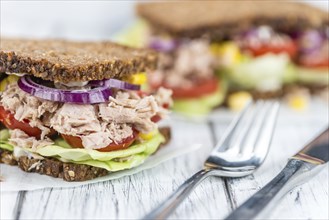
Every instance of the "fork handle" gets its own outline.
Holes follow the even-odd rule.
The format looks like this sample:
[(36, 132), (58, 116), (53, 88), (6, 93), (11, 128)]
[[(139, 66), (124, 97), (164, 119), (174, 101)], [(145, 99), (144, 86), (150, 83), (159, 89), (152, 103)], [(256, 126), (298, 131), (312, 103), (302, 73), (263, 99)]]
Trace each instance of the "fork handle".
[(143, 218), (144, 220), (149, 219), (166, 219), (178, 206), (192, 191), (200, 182), (209, 176), (210, 176), (212, 170), (210, 169), (204, 169), (196, 173), (188, 179), (172, 194), (156, 208), (148, 214)]
[(234, 211), (227, 217), (224, 219), (228, 220), (253, 219), (262, 216), (266, 219), (265, 215), (274, 208), (275, 205), (282, 196), (298, 185), (299, 185), (318, 173), (323, 167), (322, 165), (314, 165), (300, 160), (294, 159), (290, 159), (284, 169), (271, 181), (264, 187), (255, 194)]

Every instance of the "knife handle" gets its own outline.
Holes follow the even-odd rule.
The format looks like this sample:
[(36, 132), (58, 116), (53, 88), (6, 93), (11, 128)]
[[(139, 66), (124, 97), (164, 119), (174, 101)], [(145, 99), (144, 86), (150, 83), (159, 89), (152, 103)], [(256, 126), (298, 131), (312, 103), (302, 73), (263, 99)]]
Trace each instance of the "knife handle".
[(279, 199), (290, 190), (306, 181), (312, 176), (318, 173), (324, 165), (316, 165), (299, 160), (295, 159), (290, 159), (284, 169), (271, 181), (264, 187), (255, 194), (234, 211), (225, 219), (253, 219), (260, 216), (261, 214), (264, 215), (265, 211), (269, 211), (271, 207), (277, 203), (273, 202)]

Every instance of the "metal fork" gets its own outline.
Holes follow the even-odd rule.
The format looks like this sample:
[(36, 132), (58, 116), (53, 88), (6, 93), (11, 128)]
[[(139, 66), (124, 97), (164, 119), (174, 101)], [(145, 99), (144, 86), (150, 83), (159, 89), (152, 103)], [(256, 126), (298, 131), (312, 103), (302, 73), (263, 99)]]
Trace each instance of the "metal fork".
[(271, 141), (280, 104), (278, 101), (260, 101), (250, 103), (231, 124), (204, 164), (204, 168), (185, 181), (176, 191), (155, 209), (142, 219), (166, 219), (175, 209), (191, 192), (201, 181), (210, 176), (235, 177), (240, 177), (248, 175), (254, 172), (263, 162), (268, 152)]

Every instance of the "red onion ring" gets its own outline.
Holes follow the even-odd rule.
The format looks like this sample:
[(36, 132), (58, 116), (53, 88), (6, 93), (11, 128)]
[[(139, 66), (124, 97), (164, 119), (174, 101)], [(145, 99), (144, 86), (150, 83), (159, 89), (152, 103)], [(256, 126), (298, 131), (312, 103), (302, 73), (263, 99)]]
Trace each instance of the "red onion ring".
[(108, 87), (112, 87), (127, 90), (140, 90), (140, 85), (132, 84), (120, 80), (114, 79), (107, 79), (105, 80), (94, 80), (89, 82), (88, 85), (95, 87), (97, 87), (107, 85)]
[(308, 30), (301, 34), (299, 41), (300, 47), (300, 52), (303, 54), (312, 54), (312, 53), (317, 51), (320, 50), (325, 40), (325, 37), (321, 35), (321, 33), (317, 30)]
[(153, 38), (150, 40), (149, 47), (150, 48), (160, 52), (169, 52), (175, 49), (179, 46), (179, 42), (177, 40), (167, 39), (155, 38)]

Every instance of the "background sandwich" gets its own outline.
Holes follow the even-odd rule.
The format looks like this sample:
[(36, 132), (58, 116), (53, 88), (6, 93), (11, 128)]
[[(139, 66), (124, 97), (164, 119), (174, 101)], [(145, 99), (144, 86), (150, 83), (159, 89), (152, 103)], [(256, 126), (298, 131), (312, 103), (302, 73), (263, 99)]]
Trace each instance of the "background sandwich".
[[(188, 47), (190, 51), (194, 51), (194, 42), (199, 42), (202, 38), (204, 47), (208, 47), (212, 54), (205, 56), (200, 52), (195, 52), (200, 57), (193, 59), (188, 59), (186, 54), (191, 52), (182, 53), (187, 57), (180, 58), (172, 52), (168, 53), (177, 60), (171, 62), (175, 65), (183, 62), (179, 61), (184, 59), (186, 68), (195, 66), (202, 62), (204, 67), (207, 62), (202, 60), (206, 57), (212, 57), (215, 61), (212, 67), (222, 80), (228, 80), (230, 92), (245, 90), (249, 92), (255, 98), (268, 98), (280, 96), (289, 89), (284, 89), (287, 85), (298, 84), (311, 88), (324, 89), (328, 88), (328, 12), (302, 3), (290, 2), (281, 3), (273, 1), (195, 1), (185, 2), (140, 3), (137, 7), (137, 14), (147, 22), (132, 31), (136, 34), (147, 36), (145, 44), (152, 48), (166, 51), (178, 51), (182, 48)], [(176, 75), (173, 81), (183, 87), (184, 83), (176, 78), (181, 77), (181, 71), (164, 65), (162, 73), (165, 81), (172, 76), (166, 71), (173, 69)], [(190, 75), (185, 74), (186, 79), (194, 78)], [(199, 84), (193, 91), (198, 91)]]
[(0, 56), (1, 87), (0, 98), (0, 118), (3, 128), (0, 132), (0, 161), (9, 164), (17, 165), (23, 170), (29, 172), (35, 172), (61, 178), (68, 181), (82, 181), (102, 176), (115, 171), (132, 168), (140, 164), (158, 149), (161, 144), (165, 143), (169, 136), (168, 130), (162, 130), (163, 134), (159, 131), (156, 122), (167, 115), (167, 109), (171, 104), (171, 91), (161, 88), (155, 94), (148, 94), (140, 90), (140, 85), (136, 84), (146, 71), (154, 70), (157, 62), (157, 56), (152, 52), (140, 49), (133, 49), (109, 42), (73, 42), (58, 40), (42, 40), (6, 39), (2, 38)]
[[(176, 13), (176, 9), (185, 8), (186, 5), (176, 4), (177, 2), (170, 4), (164, 2), (160, 3), (143, 3), (137, 5), (137, 12), (148, 24), (141, 22), (127, 32), (117, 36), (118, 41), (129, 45), (147, 47), (160, 52), (158, 69), (149, 78), (149, 85), (151, 89), (156, 89), (161, 86), (172, 89), (174, 101), (173, 110), (189, 116), (204, 115), (208, 113), (215, 107), (220, 105), (224, 100), (226, 89), (225, 81), (221, 80), (221, 77), (216, 74), (216, 70), (218, 66), (217, 59), (212, 53), (210, 45), (211, 42), (209, 38), (205, 38), (201, 35), (192, 39), (181, 35), (172, 35), (170, 28), (176, 24), (182, 22), (186, 22), (180, 17), (176, 16), (174, 20), (166, 17)], [(164, 20), (168, 25), (161, 28), (161, 32), (158, 31), (158, 22)], [(165, 6), (163, 11), (161, 11), (162, 6)]]

